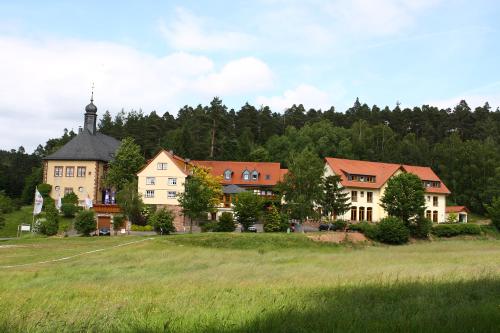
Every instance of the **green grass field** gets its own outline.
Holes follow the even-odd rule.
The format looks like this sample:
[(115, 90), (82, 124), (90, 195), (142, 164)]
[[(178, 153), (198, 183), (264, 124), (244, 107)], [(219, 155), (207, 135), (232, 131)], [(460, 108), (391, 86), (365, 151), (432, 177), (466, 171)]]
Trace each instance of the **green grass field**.
[[(500, 325), (500, 242), (490, 239), (434, 241), (402, 246), (347, 246), (314, 243), (300, 234), (199, 234), (146, 238), (135, 237), (89, 238), (45, 238), (0, 242), (0, 332), (41, 332), (273, 332), (497, 332)], [(38, 264), (32, 263), (65, 257), (100, 249), (105, 250), (72, 257), (67, 260)], [(143, 241), (120, 247), (116, 245), (138, 240)], [(9, 268), (5, 265), (27, 265)]]

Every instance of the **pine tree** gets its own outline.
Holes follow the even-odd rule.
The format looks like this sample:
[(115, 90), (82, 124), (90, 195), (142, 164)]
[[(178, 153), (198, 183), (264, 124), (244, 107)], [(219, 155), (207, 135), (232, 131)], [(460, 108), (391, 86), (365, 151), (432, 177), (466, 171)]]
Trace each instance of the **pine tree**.
[(333, 175), (323, 178), (323, 187), (324, 193), (321, 202), (324, 214), (332, 213), (335, 219), (339, 216), (344, 215), (350, 208), (349, 196), (348, 193), (343, 191), (343, 188), (340, 184), (341, 179), (339, 175)]

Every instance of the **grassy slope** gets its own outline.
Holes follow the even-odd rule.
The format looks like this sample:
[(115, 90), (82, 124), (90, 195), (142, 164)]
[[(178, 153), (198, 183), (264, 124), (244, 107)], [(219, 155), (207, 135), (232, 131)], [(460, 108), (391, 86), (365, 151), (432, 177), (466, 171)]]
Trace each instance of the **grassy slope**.
[[(285, 332), (326, 331), (358, 332), (363, 331), (415, 331), (494, 332), (500, 322), (499, 300), (500, 296), (500, 246), (497, 240), (422, 242), (408, 246), (351, 248), (311, 243), (301, 235), (217, 235), (203, 234), (162, 237), (128, 246), (94, 253), (62, 262), (11, 269), (0, 269), (0, 331), (160, 331), (191, 332), (195, 331), (250, 332), (277, 331)], [(35, 239), (5, 242), (0, 245), (19, 245), (13, 248), (0, 248), (0, 265), (34, 262), (107, 247), (140, 238), (108, 238)]]
[[(0, 229), (0, 238), (7, 237), (16, 237), (17, 232), (17, 228), (19, 224), (32, 224), (32, 206), (24, 206), (19, 210), (9, 214), (5, 214), (6, 222), (5, 227)], [(59, 229), (61, 232), (64, 225), (71, 225), (72, 219), (61, 216), (59, 224)]]

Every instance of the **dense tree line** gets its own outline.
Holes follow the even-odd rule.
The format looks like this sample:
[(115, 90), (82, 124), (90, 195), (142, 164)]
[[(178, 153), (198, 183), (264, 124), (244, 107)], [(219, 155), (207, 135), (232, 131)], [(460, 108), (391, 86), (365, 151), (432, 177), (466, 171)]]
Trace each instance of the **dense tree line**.
[[(500, 196), (500, 109), (492, 110), (488, 103), (472, 110), (464, 100), (452, 109), (441, 109), (427, 105), (411, 108), (369, 106), (356, 100), (352, 107), (344, 112), (337, 112), (333, 106), (327, 110), (306, 109), (301, 105), (294, 105), (282, 113), (272, 112), (268, 106), (256, 107), (247, 103), (238, 110), (230, 109), (218, 98), (214, 98), (209, 105), (185, 106), (179, 110), (176, 117), (167, 112), (160, 116), (156, 111), (146, 114), (141, 111), (120, 112), (114, 117), (107, 111), (100, 117), (99, 130), (120, 140), (130, 136), (140, 145), (145, 158), (150, 158), (160, 148), (172, 149), (178, 155), (193, 159), (279, 161), (285, 166), (290, 154), (308, 148), (320, 157), (328, 156), (429, 166), (443, 179), (453, 193), (450, 197), (450, 203), (463, 204), (480, 213), (484, 212), (484, 203), (490, 203), (494, 196)], [(66, 130), (61, 138), (49, 140), (44, 146), (39, 146), (33, 155), (38, 167), (41, 157), (53, 151), (73, 137), (75, 133)], [(11, 195), (18, 196), (20, 190), (7, 185), (2, 173), (0, 189), (4, 189)], [(29, 173), (18, 175), (22, 182)], [(8, 152), (9, 158), (15, 159), (15, 153)], [(6, 159), (2, 159), (0, 167), (4, 167)]]

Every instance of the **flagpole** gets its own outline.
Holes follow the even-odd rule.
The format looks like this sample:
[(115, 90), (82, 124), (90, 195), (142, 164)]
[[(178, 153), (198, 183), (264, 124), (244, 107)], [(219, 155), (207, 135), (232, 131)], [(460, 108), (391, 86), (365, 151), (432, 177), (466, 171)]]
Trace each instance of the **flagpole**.
[(37, 189), (37, 185), (35, 189), (35, 194), (33, 204), (32, 220), (31, 227), (31, 231), (33, 232), (34, 219), (35, 215), (34, 213), (34, 209), (36, 202), (36, 194), (38, 190)]

